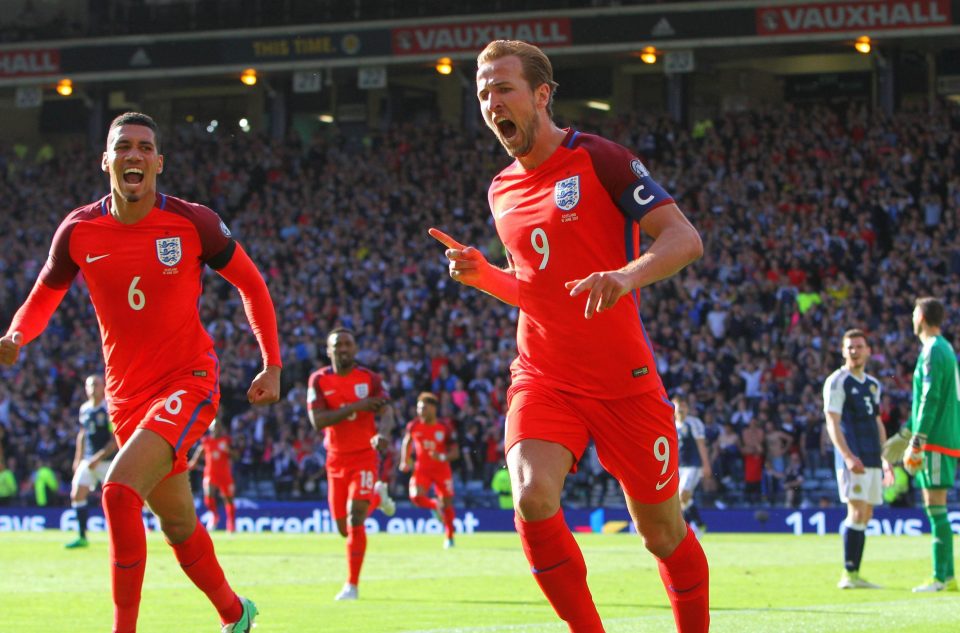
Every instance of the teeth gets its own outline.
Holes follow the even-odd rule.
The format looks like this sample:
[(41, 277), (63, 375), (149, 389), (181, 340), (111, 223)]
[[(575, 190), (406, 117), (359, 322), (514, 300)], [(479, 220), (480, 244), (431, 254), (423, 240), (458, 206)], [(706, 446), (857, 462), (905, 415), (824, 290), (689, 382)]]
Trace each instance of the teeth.
[(138, 168), (128, 168), (122, 173), (126, 174), (130, 174), (130, 173), (143, 175), (143, 170)]

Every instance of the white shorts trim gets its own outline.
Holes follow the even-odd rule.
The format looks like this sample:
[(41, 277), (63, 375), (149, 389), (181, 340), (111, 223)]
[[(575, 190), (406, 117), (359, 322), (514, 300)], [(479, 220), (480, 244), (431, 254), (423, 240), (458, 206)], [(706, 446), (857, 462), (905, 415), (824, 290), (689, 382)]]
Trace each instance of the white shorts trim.
[(88, 459), (84, 459), (80, 463), (76, 471), (72, 480), (73, 487), (84, 486), (92, 490), (105, 479), (106, 473), (109, 468), (110, 462), (101, 460), (95, 467), (91, 469)]
[(703, 471), (702, 467), (697, 467), (681, 466), (679, 469), (680, 480), (679, 478), (679, 487), (681, 491), (693, 492), (701, 481)]
[(883, 500), (882, 491), (883, 472), (881, 468), (871, 467), (865, 468), (864, 474), (855, 474), (845, 467), (836, 469), (839, 495), (842, 502), (846, 503), (850, 501), (862, 501), (874, 506), (881, 505)]

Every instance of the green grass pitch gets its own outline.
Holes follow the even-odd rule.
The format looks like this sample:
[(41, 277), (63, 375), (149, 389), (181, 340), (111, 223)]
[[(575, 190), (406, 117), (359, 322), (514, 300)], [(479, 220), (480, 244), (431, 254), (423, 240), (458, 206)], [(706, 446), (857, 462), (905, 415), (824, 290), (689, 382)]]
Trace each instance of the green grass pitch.
[[(558, 623), (529, 574), (515, 534), (479, 534), (459, 537), (455, 549), (443, 551), (439, 536), (370, 534), (358, 603), (336, 603), (332, 599), (344, 580), (344, 542), (337, 535), (219, 534), (213, 536), (223, 565), (236, 590), (256, 601), (261, 612), (256, 633), (495, 633), (561, 633), (567, 629)], [(880, 590), (839, 591), (834, 587), (841, 570), (838, 536), (708, 534), (703, 542), (711, 564), (712, 631), (719, 633), (775, 632), (779, 633), (864, 632), (942, 633), (960, 629), (960, 593), (912, 594), (909, 588), (929, 576), (930, 537), (869, 537), (862, 571), (865, 578), (886, 587)], [(61, 546), (71, 535), (50, 531), (41, 533), (7, 533), (0, 535), (0, 633), (109, 632), (113, 617), (109, 597), (106, 535), (93, 532), (90, 549), (67, 551)], [(589, 581), (608, 633), (673, 633), (672, 617), (653, 561), (634, 534), (596, 535), (578, 535), (589, 569)], [(139, 633), (211, 633), (220, 631), (214, 610), (179, 569), (159, 534), (151, 534)]]

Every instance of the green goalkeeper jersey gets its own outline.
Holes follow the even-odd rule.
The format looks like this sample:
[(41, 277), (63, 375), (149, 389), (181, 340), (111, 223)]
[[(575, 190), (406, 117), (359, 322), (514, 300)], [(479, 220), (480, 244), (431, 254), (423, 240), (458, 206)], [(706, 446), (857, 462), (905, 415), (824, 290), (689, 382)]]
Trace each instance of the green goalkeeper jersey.
[(913, 397), (910, 427), (913, 433), (926, 435), (926, 449), (960, 456), (960, 413), (960, 374), (958, 370), (956, 353), (950, 344), (941, 336), (937, 336), (923, 345), (913, 376)]

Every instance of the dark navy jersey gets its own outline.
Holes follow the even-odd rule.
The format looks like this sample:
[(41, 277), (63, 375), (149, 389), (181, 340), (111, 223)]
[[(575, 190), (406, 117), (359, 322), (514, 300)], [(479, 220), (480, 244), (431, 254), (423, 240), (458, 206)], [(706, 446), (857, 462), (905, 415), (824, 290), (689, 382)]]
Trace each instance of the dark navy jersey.
[(679, 445), (678, 452), (678, 463), (680, 467), (702, 467), (703, 465), (700, 453), (697, 444), (698, 439), (705, 440), (705, 431), (703, 422), (698, 417), (692, 416), (687, 416), (682, 423), (677, 424), (678, 441)]
[(81, 427), (85, 430), (83, 455), (86, 460), (106, 446), (113, 436), (113, 429), (109, 418), (106, 400), (95, 406), (88, 402), (83, 403), (80, 408), (79, 420)]
[[(840, 368), (829, 376), (824, 385), (823, 396), (825, 413), (840, 414), (840, 429), (851, 452), (859, 458), (865, 467), (882, 468), (881, 455), (881, 444), (877, 420), (881, 395), (881, 386), (878, 380), (866, 373), (862, 381), (858, 379), (846, 368)], [(836, 450), (835, 459), (837, 469), (844, 466), (842, 455)]]

